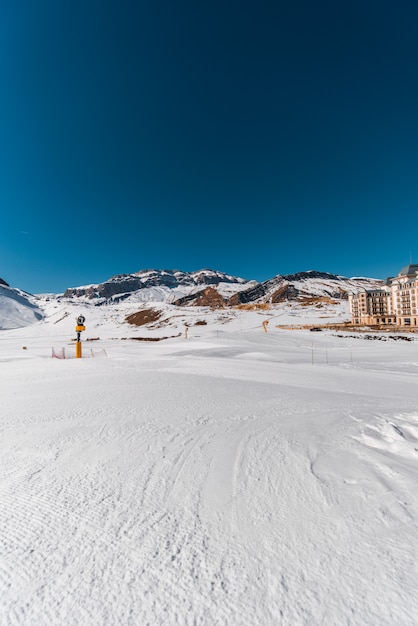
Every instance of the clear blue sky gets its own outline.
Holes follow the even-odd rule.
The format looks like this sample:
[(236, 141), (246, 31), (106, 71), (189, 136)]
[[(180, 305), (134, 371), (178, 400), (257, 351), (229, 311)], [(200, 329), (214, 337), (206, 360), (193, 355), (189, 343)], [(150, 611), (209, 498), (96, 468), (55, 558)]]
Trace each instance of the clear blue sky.
[(148, 268), (194, 270), (206, 267), (261, 281), (278, 274), (314, 269), (350, 276), (388, 277), (418, 255), (418, 3), (414, 1), (356, 0), (348, 2), (300, 0), (296, 1), (161, 0), (153, 2), (137, 0), (16, 0), (2, 3), (0, 11), (0, 276), (13, 286), (32, 292), (62, 292), (66, 287), (101, 281), (117, 273), (128, 273)]

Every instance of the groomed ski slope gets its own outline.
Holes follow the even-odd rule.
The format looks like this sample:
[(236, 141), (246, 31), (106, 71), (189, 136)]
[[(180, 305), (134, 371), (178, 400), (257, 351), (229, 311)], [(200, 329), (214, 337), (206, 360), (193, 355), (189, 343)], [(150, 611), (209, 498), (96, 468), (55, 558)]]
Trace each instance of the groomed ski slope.
[[(101, 340), (83, 346), (85, 359), (51, 359), (51, 346), (65, 343), (65, 336), (50, 338), (47, 324), (0, 334), (0, 347), (0, 622), (2, 626), (205, 625), (261, 626), (286, 625), (412, 625), (417, 623), (418, 471), (418, 342), (339, 337), (329, 332), (286, 331), (239, 321), (233, 326), (191, 328), (187, 341), (184, 336), (156, 343), (114, 339), (114, 328), (101, 326)], [(108, 357), (92, 358), (91, 345), (97, 356), (104, 348)], [(67, 344), (67, 356), (74, 356), (74, 346)]]

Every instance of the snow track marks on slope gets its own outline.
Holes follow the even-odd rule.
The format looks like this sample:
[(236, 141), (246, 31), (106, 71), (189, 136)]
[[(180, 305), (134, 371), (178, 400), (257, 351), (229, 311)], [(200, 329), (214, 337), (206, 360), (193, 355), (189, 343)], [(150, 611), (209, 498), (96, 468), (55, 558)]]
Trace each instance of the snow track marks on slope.
[(416, 546), (417, 499), (415, 495), (417, 418), (408, 409), (416, 402), (416, 384), (410, 375), (392, 383), (386, 372), (357, 372), (323, 367), (291, 366), (245, 357), (240, 358), (197, 357), (174, 364), (168, 355), (146, 361), (135, 356), (82, 363), (46, 361), (35, 372), (31, 363), (15, 363), (3, 371), (2, 382), (7, 386), (1, 418), (0, 550), (0, 622), (6, 625), (67, 623), (73, 625), (133, 624), (227, 624), (243, 626), (340, 623), (413, 624), (416, 614), (412, 587), (417, 574), (411, 546)]

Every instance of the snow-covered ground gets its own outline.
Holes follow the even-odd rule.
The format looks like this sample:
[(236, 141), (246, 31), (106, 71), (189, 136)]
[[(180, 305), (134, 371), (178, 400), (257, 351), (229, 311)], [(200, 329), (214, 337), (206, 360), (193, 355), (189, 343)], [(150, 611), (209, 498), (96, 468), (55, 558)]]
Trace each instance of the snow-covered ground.
[[(418, 614), (418, 336), (412, 341), (373, 341), (354, 334), (281, 330), (278, 324), (341, 319), (343, 312), (277, 307), (270, 311), (207, 311), (159, 306), (165, 322), (151, 328), (128, 326), (123, 316), (138, 309), (134, 302), (111, 308), (90, 306), (45, 300), (46, 318), (30, 327), (0, 332), (0, 622), (1, 626), (206, 625), (262, 626), (277, 625), (414, 625)], [(74, 358), (74, 316), (82, 312), (87, 319), (82, 358)], [(135, 337), (173, 337), (160, 342), (134, 341)], [(66, 352), (66, 360), (51, 359), (51, 349)]]
[(4, 284), (0, 284), (0, 330), (17, 328), (33, 324), (36, 321), (41, 319), (43, 315), (42, 310), (40, 309), (36, 298), (18, 289), (14, 289)]

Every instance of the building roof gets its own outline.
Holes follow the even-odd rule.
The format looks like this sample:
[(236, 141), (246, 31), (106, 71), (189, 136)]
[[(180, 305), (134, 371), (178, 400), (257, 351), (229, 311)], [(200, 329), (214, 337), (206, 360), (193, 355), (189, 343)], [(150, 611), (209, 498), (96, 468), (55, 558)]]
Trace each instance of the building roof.
[(398, 276), (407, 276), (416, 274), (418, 271), (418, 264), (409, 264), (400, 270)]
[(371, 290), (366, 290), (367, 295), (374, 295), (378, 294), (381, 295), (385, 295), (390, 296), (390, 291), (386, 289), (369, 289)]

